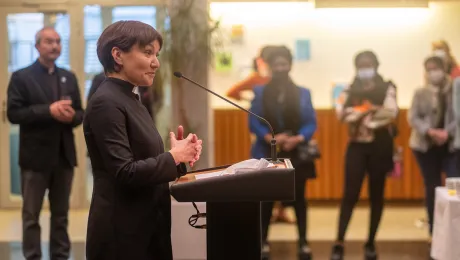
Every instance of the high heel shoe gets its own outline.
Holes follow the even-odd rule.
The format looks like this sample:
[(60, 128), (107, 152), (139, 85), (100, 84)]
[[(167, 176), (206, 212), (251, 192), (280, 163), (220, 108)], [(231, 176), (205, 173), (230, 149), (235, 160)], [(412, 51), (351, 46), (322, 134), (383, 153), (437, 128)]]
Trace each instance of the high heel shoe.
[(262, 246), (261, 257), (262, 260), (269, 260), (270, 258), (270, 248), (268, 243), (264, 243)]
[(343, 260), (344, 258), (344, 246), (340, 244), (337, 244), (333, 246), (330, 260)]

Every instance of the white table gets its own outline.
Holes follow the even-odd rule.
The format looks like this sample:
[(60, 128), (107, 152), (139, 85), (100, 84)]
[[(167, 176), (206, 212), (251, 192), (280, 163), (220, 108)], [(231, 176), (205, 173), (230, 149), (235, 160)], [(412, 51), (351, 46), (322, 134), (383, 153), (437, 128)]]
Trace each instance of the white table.
[[(192, 203), (181, 203), (176, 201), (172, 198), (171, 204), (172, 227), (171, 236), (174, 260), (206, 260), (206, 229), (197, 229), (190, 226), (188, 222), (190, 216), (197, 213)], [(206, 203), (195, 203), (200, 211), (201, 212), (206, 212)], [(206, 219), (202, 220), (199, 220), (197, 224), (205, 224)]]
[(460, 260), (460, 198), (457, 196), (449, 196), (445, 187), (437, 187), (436, 189), (433, 230), (432, 240), (431, 257), (437, 260)]

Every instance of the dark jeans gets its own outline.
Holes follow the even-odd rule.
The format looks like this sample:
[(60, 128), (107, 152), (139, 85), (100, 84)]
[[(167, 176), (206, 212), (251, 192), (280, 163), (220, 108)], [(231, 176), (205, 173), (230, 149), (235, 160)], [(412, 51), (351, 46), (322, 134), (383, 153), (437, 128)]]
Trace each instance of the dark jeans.
[(460, 177), (460, 169), (457, 169), (456, 154), (449, 151), (447, 145), (442, 146), (431, 147), (427, 152), (413, 151), (423, 176), (425, 188), (425, 200), (428, 217), (430, 234), (432, 234), (432, 229), (435, 195), (435, 188), (442, 185), (441, 173), (444, 171), (448, 177)]
[(74, 169), (64, 164), (50, 171), (43, 172), (39, 172), (23, 169), (21, 171), (21, 185), (23, 201), (22, 215), (23, 233), (23, 254), (26, 260), (38, 260), (42, 258), (41, 245), (41, 228), (39, 222), (39, 218), (46, 190), (48, 190), (48, 196), (51, 216), (50, 225), (50, 252), (51, 260), (70, 259), (70, 242), (67, 230), (68, 224), (69, 196), (70, 197)]

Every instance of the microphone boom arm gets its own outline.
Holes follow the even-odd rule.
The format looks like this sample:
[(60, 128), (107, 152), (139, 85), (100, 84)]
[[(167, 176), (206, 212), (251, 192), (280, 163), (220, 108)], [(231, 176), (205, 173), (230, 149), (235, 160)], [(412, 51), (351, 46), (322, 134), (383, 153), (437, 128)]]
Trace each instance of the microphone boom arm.
[(270, 123), (264, 118), (242, 107), (235, 103), (220, 95), (209, 89), (202, 86), (198, 83), (186, 77), (179, 72), (174, 72), (174, 76), (178, 78), (183, 78), (188, 81), (201, 88), (208, 92), (209, 92), (218, 97), (238, 108), (254, 116), (268, 125), (269, 128), (272, 136), (271, 145), (271, 155), (273, 163), (279, 162), (277, 158), (276, 145), (276, 141), (274, 131)]

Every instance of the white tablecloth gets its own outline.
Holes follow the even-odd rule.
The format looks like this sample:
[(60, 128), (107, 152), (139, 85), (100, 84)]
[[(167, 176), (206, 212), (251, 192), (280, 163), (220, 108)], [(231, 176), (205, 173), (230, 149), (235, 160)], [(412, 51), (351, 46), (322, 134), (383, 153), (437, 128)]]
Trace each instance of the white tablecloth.
[(460, 198), (457, 196), (449, 196), (445, 187), (437, 187), (436, 190), (433, 230), (431, 254), (431, 257), (437, 260), (460, 260)]
[[(196, 210), (191, 203), (181, 203), (172, 199), (171, 211), (172, 219), (172, 224), (171, 237), (173, 249), (174, 260), (206, 260), (206, 229), (195, 229), (189, 225), (188, 220), (191, 215), (196, 214)], [(206, 212), (206, 203), (195, 203), (200, 211), (201, 212)], [(205, 224), (206, 219), (202, 220), (199, 220), (197, 224)]]

